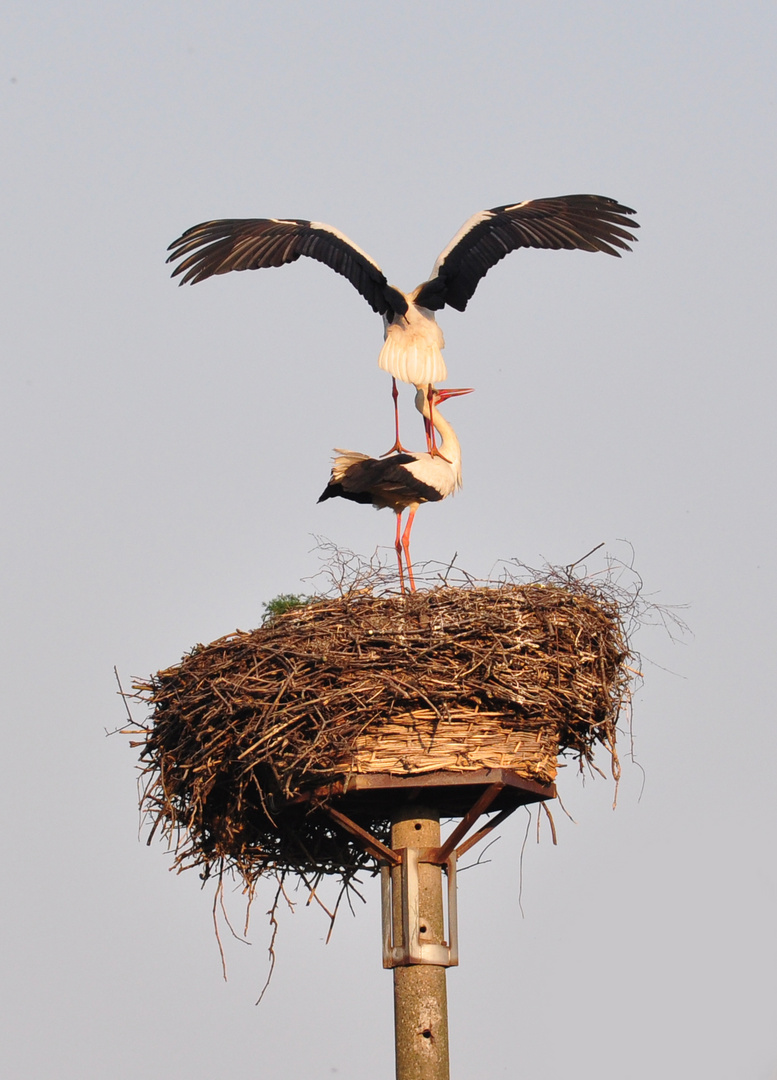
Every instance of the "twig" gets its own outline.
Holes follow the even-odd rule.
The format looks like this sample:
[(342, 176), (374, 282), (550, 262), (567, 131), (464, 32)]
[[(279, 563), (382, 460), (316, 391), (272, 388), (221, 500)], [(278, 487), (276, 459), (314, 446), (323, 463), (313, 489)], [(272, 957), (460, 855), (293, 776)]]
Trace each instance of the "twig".
[(218, 904), (223, 888), (223, 879), (220, 875), (214, 895), (212, 914), (214, 929), (219, 951), (221, 961), (223, 980), (228, 982), (226, 960), (218, 925), (217, 912)]
[(574, 562), (565, 567), (567, 573), (571, 575), (573, 569), (586, 559), (604, 546), (605, 542), (602, 541), (583, 556)]
[(283, 882), (281, 877), (278, 883), (278, 887), (271, 907), (268, 912), (269, 920), (272, 929), (270, 942), (268, 948), (268, 952), (270, 959), (270, 965), (266, 981), (255, 1004), (258, 1006), (261, 1002), (269, 986), (273, 974), (276, 961), (275, 944), (279, 927), (278, 921), (276, 915), (278, 903), (281, 894), (286, 895), (283, 891)]
[(127, 699), (122, 687), (116, 664), (113, 669), (120, 695), (122, 699), (131, 725), (138, 727), (133, 718), (128, 705)]
[(531, 822), (531, 812), (526, 806), (527, 814), (527, 823), (524, 838), (521, 846), (519, 860), (519, 886), (518, 901), (519, 909), (523, 918), (525, 918), (525, 914), (522, 903), (523, 885), (523, 863), (526, 846), (528, 839)]

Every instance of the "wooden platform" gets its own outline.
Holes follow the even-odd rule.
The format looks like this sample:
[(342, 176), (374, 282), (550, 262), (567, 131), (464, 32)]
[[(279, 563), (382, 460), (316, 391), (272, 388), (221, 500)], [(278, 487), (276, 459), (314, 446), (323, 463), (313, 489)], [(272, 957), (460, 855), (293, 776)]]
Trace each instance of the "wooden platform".
[(335, 807), (361, 821), (387, 818), (400, 807), (416, 803), (434, 807), (445, 817), (463, 817), (486, 790), (496, 783), (505, 785), (488, 811), (502, 811), (522, 805), (556, 798), (555, 785), (527, 779), (508, 769), (495, 768), (464, 772), (442, 771), (402, 776), (385, 773), (356, 773), (338, 781), (315, 787), (293, 801), (304, 802), (326, 798)]

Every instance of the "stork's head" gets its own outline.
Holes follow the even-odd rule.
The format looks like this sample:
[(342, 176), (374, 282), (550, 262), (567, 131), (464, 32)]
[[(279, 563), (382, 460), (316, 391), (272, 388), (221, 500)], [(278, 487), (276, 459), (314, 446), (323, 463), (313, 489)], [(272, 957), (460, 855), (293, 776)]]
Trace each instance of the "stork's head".
[(431, 387), (429, 391), (423, 388), (417, 389), (415, 405), (419, 412), (423, 412), (423, 409), (425, 400), (431, 400), (432, 405), (436, 407), (443, 402), (450, 398), (464, 395), (473, 392), (473, 388), (445, 388), (443, 389)]

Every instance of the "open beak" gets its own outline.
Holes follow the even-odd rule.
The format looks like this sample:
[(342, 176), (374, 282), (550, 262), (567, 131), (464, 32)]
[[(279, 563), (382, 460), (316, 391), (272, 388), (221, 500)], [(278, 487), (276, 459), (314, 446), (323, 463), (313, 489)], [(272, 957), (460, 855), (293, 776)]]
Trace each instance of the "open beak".
[(439, 389), (435, 388), (435, 393), (438, 403), (453, 397), (461, 396), (473, 392), (474, 388), (465, 388), (455, 389), (451, 388)]

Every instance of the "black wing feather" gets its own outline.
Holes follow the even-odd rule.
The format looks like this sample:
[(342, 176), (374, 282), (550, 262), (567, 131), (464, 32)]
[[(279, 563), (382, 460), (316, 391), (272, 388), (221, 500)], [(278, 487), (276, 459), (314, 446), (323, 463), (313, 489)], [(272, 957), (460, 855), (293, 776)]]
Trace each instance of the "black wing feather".
[(636, 238), (629, 230), (640, 226), (628, 216), (636, 212), (610, 198), (593, 195), (572, 195), (529, 201), (521, 204), (496, 207), (473, 217), (438, 260), (432, 278), (421, 286), (416, 296), (417, 303), (434, 311), (446, 305), (464, 311), (478, 284), (488, 271), (510, 252), (523, 247), (542, 249), (598, 251), (620, 257), (619, 249), (629, 251)]
[(371, 504), (379, 508), (389, 507), (397, 511), (415, 502), (432, 502), (441, 500), (441, 493), (435, 488), (418, 479), (403, 466), (411, 464), (418, 459), (413, 455), (399, 453), (383, 459), (366, 458), (351, 465), (338, 481), (331, 480), (319, 498), (319, 502), (335, 497), (340, 497), (362, 504)]
[(347, 278), (376, 312), (392, 318), (394, 314), (404, 314), (408, 306), (401, 293), (389, 285), (380, 268), (336, 231), (301, 219), (278, 220), (272, 219), (221, 219), (202, 223), (189, 229), (170, 245), (168, 263), (181, 260), (172, 273), (173, 278), (182, 274), (180, 284), (193, 284), (212, 276), (235, 271), (282, 266), (295, 261), (301, 256), (307, 256), (328, 266), (337, 273)]

